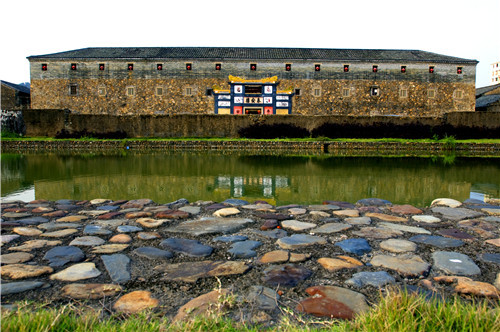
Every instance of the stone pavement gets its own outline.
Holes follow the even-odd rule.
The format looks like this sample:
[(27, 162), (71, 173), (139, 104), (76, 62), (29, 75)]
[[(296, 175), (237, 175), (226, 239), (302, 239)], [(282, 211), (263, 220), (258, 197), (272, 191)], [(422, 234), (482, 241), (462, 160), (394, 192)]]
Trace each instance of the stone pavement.
[(366, 310), (378, 299), (380, 289), (393, 286), (445, 299), (455, 293), (468, 296), (499, 298), (500, 278), (500, 200), (485, 202), (473, 200), (462, 202), (447, 198), (434, 200), (430, 207), (419, 208), (408, 205), (395, 205), (383, 199), (369, 198), (354, 203), (326, 201), (319, 205), (292, 205), (275, 207), (263, 201), (250, 202), (232, 198), (220, 203), (201, 201), (191, 203), (184, 199), (161, 205), (147, 199), (116, 201), (101, 199), (86, 201), (61, 200), (57, 201), (3, 202), (1, 225), (1, 297), (3, 306), (24, 299), (59, 302), (87, 300), (89, 305), (106, 306), (118, 312), (131, 313), (150, 308), (161, 311), (177, 320), (204, 313), (220, 301), (220, 295), (234, 294), (240, 306), (238, 315), (255, 322), (272, 324), (280, 313), (279, 306), (285, 306), (311, 315), (349, 319)]

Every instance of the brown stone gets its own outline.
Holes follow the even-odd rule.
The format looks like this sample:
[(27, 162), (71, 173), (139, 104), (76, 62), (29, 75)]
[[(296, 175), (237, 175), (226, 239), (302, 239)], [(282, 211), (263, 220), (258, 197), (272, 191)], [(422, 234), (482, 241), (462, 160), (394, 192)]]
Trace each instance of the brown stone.
[(141, 240), (149, 240), (161, 238), (161, 236), (159, 233), (155, 232), (140, 232), (137, 234), (137, 238)]
[(166, 210), (168, 211), (163, 211), (156, 214), (155, 217), (155, 218), (160, 219), (180, 219), (187, 218), (189, 217), (189, 213), (183, 211), (175, 210)]
[(56, 222), (80, 222), (88, 219), (88, 217), (83, 215), (69, 215), (71, 216), (67, 216), (57, 219)]
[(485, 243), (494, 245), (498, 247), (500, 247), (500, 238), (498, 238), (494, 239), (486, 240)]
[(266, 231), (264, 230), (269, 230), (274, 229), (280, 225), (276, 219), (268, 219), (264, 221), (264, 222), (260, 228), (261, 230)]
[(411, 205), (394, 205), (390, 207), (389, 206), (389, 210), (394, 213), (406, 215), (421, 214), (423, 211)]
[(117, 293), (122, 291), (123, 289), (121, 286), (112, 284), (80, 284), (76, 283), (64, 286), (61, 290), (63, 296), (72, 298), (77, 299), (97, 299), (115, 295)]
[(463, 220), (458, 222), (456, 226), (469, 229), (473, 231), (483, 238), (490, 238), (495, 236), (495, 232), (498, 228), (494, 225), (485, 221), (478, 219), (471, 219), (469, 220)]
[(2, 209), (3, 214), (4, 213), (8, 212), (19, 213), (27, 212), (30, 210), (26, 208), (21, 208), (15, 207), (13, 208), (8, 208)]
[(363, 227), (358, 231), (352, 232), (353, 235), (374, 239), (386, 239), (403, 235), (403, 232), (402, 232), (398, 230), (379, 227)]
[(125, 217), (126, 219), (130, 219), (143, 218), (152, 216), (152, 213), (150, 212), (138, 211), (140, 212), (130, 212), (125, 215)]
[(339, 256), (336, 258), (328, 258), (326, 257), (318, 259), (318, 263), (324, 267), (327, 271), (333, 272), (338, 270), (347, 268), (348, 269), (363, 266), (362, 262), (354, 258), (346, 256)]
[(119, 234), (115, 235), (109, 239), (109, 242), (116, 243), (122, 243), (126, 244), (132, 242), (132, 238), (127, 234)]
[(17, 264), (26, 262), (32, 259), (34, 256), (31, 254), (23, 252), (17, 252), (13, 253), (5, 254), (0, 255), (1, 264)]
[(23, 243), (22, 245), (14, 247), (11, 247), (7, 250), (16, 251), (30, 251), (34, 249), (45, 248), (43, 247), (60, 245), (63, 242), (56, 240), (52, 241), (46, 240), (31, 240)]
[(144, 310), (157, 307), (159, 304), (159, 300), (151, 297), (151, 292), (147, 291), (133, 291), (133, 292), (126, 294), (119, 298), (113, 306), (113, 310), (124, 313), (129, 314), (137, 313)]
[(144, 227), (149, 228), (155, 228), (160, 226), (164, 224), (163, 223), (167, 222), (169, 220), (161, 219), (144, 218), (140, 218), (135, 221)]
[(43, 232), (38, 229), (34, 228), (26, 227), (17, 227), (13, 229), (13, 231), (14, 233), (25, 236), (37, 236), (43, 233)]
[(491, 284), (483, 282), (475, 281), (471, 279), (466, 277), (452, 276), (440, 276), (438, 277), (434, 277), (434, 281), (441, 282), (452, 283), (456, 282), (455, 289), (457, 293), (474, 295), (495, 298), (500, 298), (500, 291), (496, 287)]
[(321, 297), (312, 297), (306, 299), (302, 301), (296, 306), (296, 310), (300, 312), (311, 314), (315, 316), (322, 317), (328, 317), (334, 319), (347, 319), (349, 320), (354, 318), (354, 312), (348, 307), (342, 303), (329, 298)]
[(406, 218), (395, 216), (389, 215), (381, 213), (366, 213), (365, 216), (372, 218), (380, 219), (380, 220), (392, 222), (406, 222), (409, 220)]
[(123, 214), (122, 212), (111, 212), (101, 215), (98, 216), (97, 219), (102, 220), (109, 220), (114, 218)]
[(221, 297), (228, 296), (226, 295), (230, 293), (228, 289), (217, 289), (193, 299), (181, 307), (179, 309), (177, 314), (173, 320), (175, 322), (193, 318), (199, 316), (208, 317), (212, 314), (220, 314), (220, 310), (224, 310), (223, 301), (221, 301)]
[(42, 237), (58, 238), (62, 237), (66, 237), (73, 234), (79, 232), (77, 231), (79, 230), (70, 228), (68, 229), (64, 229), (52, 232), (48, 232), (40, 235)]
[(311, 256), (311, 254), (307, 253), (308, 254), (290, 253), (290, 255), (289, 262), (292, 263), (302, 262), (310, 258)]
[(421, 257), (412, 255), (396, 256), (381, 255), (377, 255), (372, 258), (370, 263), (374, 266), (379, 266), (397, 271), (399, 273), (404, 276), (413, 277), (418, 277), (424, 275), (428, 272), (430, 268), (430, 264), (426, 263)]
[(102, 245), (93, 247), (91, 250), (92, 253), (97, 254), (110, 254), (123, 251), (124, 250), (130, 245), (126, 244), (105, 244), (107, 245)]
[(52, 218), (60, 218), (65, 216), (69, 213), (68, 212), (60, 210), (58, 210), (56, 211), (42, 214), (42, 216)]
[(359, 217), (359, 211), (355, 209), (348, 209), (344, 210), (334, 211), (333, 212), (334, 215), (350, 217)]
[(277, 250), (266, 253), (258, 260), (258, 263), (263, 264), (279, 263), (283, 263), (288, 262), (290, 255), (291, 254), (287, 251), (281, 250)]
[(45, 274), (52, 273), (53, 269), (48, 266), (43, 266), (20, 264), (12, 264), (10, 265), (6, 265), (1, 267), (1, 273), (2, 277), (6, 276), (12, 279), (21, 279), (35, 277)]
[(33, 213), (46, 213), (54, 211), (54, 209), (49, 207), (37, 207), (30, 211)]

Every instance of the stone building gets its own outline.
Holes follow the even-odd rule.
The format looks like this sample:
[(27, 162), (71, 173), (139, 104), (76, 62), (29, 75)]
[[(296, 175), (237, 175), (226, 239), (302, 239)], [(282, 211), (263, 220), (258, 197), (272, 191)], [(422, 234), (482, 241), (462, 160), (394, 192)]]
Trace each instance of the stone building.
[(500, 112), (500, 83), (493, 85), (484, 87), (476, 89), (476, 111), (485, 112), (483, 111), (490, 112)]
[(26, 109), (30, 107), (30, 88), (26, 86), (12, 83), (2, 80), (0, 85), (1, 93), (1, 101), (0, 106), (2, 110), (13, 110)]
[[(477, 61), (415, 50), (321, 49), (289, 48), (225, 48), (195, 47), (159, 47), (155, 48), (89, 48), (29, 57), (32, 89), (31, 105), (33, 109), (68, 109), (74, 112), (97, 114), (179, 114), (183, 113), (204, 114), (251, 114), (365, 115), (438, 116), (450, 112), (475, 110), (475, 76)], [(232, 77), (245, 89), (240, 96), (235, 95), (235, 82)], [(289, 107), (287, 111), (272, 98), (282, 98), (279, 104)], [(222, 111), (218, 112), (219, 98), (223, 101)], [(272, 90), (267, 90), (266, 83), (272, 81)], [(265, 91), (274, 91), (266, 95)]]

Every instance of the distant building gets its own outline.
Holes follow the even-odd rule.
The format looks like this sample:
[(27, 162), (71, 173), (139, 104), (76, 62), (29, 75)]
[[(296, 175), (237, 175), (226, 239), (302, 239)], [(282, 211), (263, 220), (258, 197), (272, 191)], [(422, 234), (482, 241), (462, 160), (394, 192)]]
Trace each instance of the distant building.
[(493, 85), (476, 89), (476, 111), (486, 111), (491, 112), (496, 111), (500, 112), (500, 83)]
[(491, 83), (493, 84), (500, 83), (500, 61), (492, 64), (491, 65)]
[(477, 61), (416, 50), (322, 49), (278, 48), (158, 47), (154, 48), (89, 48), (28, 57), (30, 64), (33, 109), (68, 109), (75, 112), (95, 114), (173, 114), (188, 113), (245, 115), (250, 114), (366, 115), (439, 116), (449, 112), (475, 111), (475, 78)]
[(0, 108), (3, 110), (13, 110), (26, 109), (30, 107), (30, 88), (25, 86), (12, 83), (1, 80), (1, 97)]

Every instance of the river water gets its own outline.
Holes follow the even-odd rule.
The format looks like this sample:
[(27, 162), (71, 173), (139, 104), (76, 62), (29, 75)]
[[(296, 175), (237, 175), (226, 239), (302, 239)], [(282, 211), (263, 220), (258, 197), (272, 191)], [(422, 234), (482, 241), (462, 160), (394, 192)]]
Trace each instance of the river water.
[(412, 204), (418, 206), (427, 206), (434, 198), (447, 197), (463, 200), (469, 198), (500, 197), (500, 158), (433, 157), (429, 158), (405, 157), (356, 157), (325, 155), (272, 155), (243, 153), (191, 152), (164, 152), (141, 153), (39, 154), (1, 154), (1, 195), (4, 200), (18, 199), (28, 201), (35, 199), (57, 200), (62, 199), (84, 200), (98, 198), (107, 198), (112, 200), (150, 198), (159, 203), (167, 203), (184, 197), (190, 201), (205, 200), (222, 201), (228, 198), (238, 198), (250, 201), (265, 200), (275, 205), (298, 204), (320, 204), (325, 200), (339, 200), (353, 203), (362, 198), (376, 197), (386, 199), (396, 204)]

